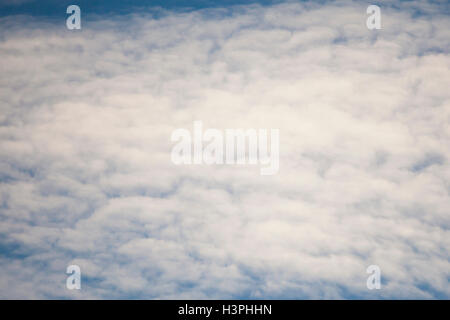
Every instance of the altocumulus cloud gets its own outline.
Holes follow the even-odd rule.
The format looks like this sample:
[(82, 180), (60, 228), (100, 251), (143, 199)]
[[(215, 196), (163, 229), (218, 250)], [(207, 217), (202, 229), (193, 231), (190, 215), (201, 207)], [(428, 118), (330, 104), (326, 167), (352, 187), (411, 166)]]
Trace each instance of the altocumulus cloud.
[[(63, 22), (20, 16), (0, 18), (0, 40), (0, 298), (450, 298), (449, 276), (450, 220), (449, 172), (450, 62), (449, 52), (450, 24), (447, 2), (386, 2), (382, 7), (382, 30), (368, 30), (365, 24), (367, 3), (340, 1), (323, 3), (305, 2), (263, 6), (254, 5), (181, 12), (162, 11), (157, 15), (142, 13), (92, 18), (78, 32), (67, 31)], [(170, 160), (172, 130), (191, 127), (195, 119), (212, 128), (280, 128), (280, 171), (274, 176), (260, 176), (257, 166), (175, 166)], [(71, 263), (82, 267), (82, 290), (65, 289), (66, 268)], [(382, 269), (382, 290), (366, 289), (366, 267), (374, 263)]]

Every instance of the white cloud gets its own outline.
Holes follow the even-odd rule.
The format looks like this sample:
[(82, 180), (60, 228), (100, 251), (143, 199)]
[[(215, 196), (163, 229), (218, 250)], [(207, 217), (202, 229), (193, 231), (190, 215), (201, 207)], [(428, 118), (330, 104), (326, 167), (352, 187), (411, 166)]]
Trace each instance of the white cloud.
[[(449, 297), (449, 145), (450, 92), (449, 21), (438, 5), (418, 3), (382, 7), (382, 31), (366, 30), (364, 4), (345, 2), (329, 4), (287, 4), (270, 7), (249, 6), (178, 14), (168, 12), (158, 20), (144, 14), (85, 21), (80, 32), (69, 31), (62, 26), (41, 21), (1, 19), (0, 44), (2, 60), (0, 67), (0, 180), (1, 252), (0, 298), (229, 298), (238, 297), (261, 298), (412, 298)], [(202, 120), (206, 128), (280, 128), (280, 172), (274, 176), (260, 176), (256, 166), (174, 166), (170, 160), (171, 132), (177, 128), (191, 128), (194, 120)], [(65, 268), (76, 262), (82, 269), (82, 291), (76, 292), (65, 290)], [(366, 267), (374, 263), (382, 267), (382, 291), (366, 290)], [(425, 14), (413, 17), (416, 8)]]

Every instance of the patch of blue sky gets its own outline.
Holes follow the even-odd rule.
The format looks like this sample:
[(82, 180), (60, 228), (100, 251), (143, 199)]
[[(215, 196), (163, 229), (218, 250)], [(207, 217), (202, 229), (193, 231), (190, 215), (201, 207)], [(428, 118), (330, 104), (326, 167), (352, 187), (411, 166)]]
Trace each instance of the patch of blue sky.
[(72, 1), (74, 0), (67, 1), (47, 0), (37, 1), (31, 0), (16, 4), (8, 4), (8, 2), (0, 1), (0, 16), (5, 16), (21, 14), (34, 16), (55, 17), (61, 16), (61, 11), (64, 15), (67, 7), (73, 3), (81, 7), (83, 15), (121, 14), (125, 14), (137, 12), (142, 12), (142, 10), (154, 8), (160, 8), (173, 11), (188, 11), (209, 8), (228, 7), (238, 5), (247, 5), (252, 4), (267, 5), (271, 5), (283, 2), (283, 0), (224, 0), (220, 1), (208, 0), (132, 0), (124, 1), (120, 0), (98, 1), (82, 0)]

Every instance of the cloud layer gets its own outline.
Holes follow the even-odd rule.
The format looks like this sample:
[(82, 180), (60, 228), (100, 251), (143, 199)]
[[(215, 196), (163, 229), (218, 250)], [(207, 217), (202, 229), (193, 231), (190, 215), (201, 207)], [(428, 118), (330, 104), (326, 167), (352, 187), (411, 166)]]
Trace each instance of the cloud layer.
[[(0, 18), (0, 254), (0, 298), (157, 298), (449, 298), (450, 205), (449, 181), (450, 59), (449, 55), (450, 21), (444, 4), (390, 2), (382, 7), (382, 30), (367, 30), (365, 4), (344, 1), (328, 3), (287, 3), (269, 7), (247, 6), (180, 13), (162, 12), (158, 18), (145, 13), (122, 16), (99, 17), (82, 22), (82, 31), (68, 31), (63, 23), (15, 17)], [(193, 120), (201, 120), (206, 128), (280, 128), (280, 170), (276, 176), (260, 176), (258, 166), (175, 166), (170, 160), (172, 130), (192, 127)], [(65, 287), (67, 265), (78, 264), (82, 271), (82, 291), (69, 291)], [(370, 291), (366, 287), (366, 268), (373, 263), (381, 268), (383, 289)]]

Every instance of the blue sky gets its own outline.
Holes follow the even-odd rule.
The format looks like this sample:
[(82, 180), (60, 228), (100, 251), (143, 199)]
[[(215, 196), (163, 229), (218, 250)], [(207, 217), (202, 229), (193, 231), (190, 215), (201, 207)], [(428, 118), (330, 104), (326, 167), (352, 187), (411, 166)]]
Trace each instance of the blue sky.
[(35, 1), (31, 0), (23, 2), (19, 0), (16, 4), (14, 1), (4, 3), (0, 10), (2, 16), (17, 14), (28, 14), (36, 16), (59, 16), (70, 4), (76, 4), (83, 8), (85, 13), (106, 14), (115, 14), (132, 13), (137, 9), (158, 7), (173, 10), (192, 10), (208, 8), (223, 7), (227, 7), (235, 5), (242, 5), (255, 4), (268, 5), (283, 2), (278, 0), (255, 0), (251, 1), (237, 0), (225, 0), (221, 1), (205, 0), (137, 0), (122, 1), (118, 0), (104, 1), (91, 1), (87, 0), (73, 1), (65, 1), (51, 0)]
[[(450, 271), (449, 120), (450, 40), (449, 2), (443, 1), (392, 1), (380, 3), (382, 30), (367, 29), (367, 3), (362, 1), (180, 1), (30, 1), (0, 1), (0, 269), (0, 299), (45, 299), (236, 299), (448, 299)], [(231, 128), (280, 129), (280, 170), (273, 176), (260, 176), (258, 167), (250, 165), (175, 165), (171, 160), (171, 134), (180, 127), (191, 131), (195, 120), (220, 131)], [(65, 29), (66, 6), (78, 3), (82, 12), (82, 32)], [(82, 290), (66, 290), (66, 267), (73, 263), (81, 267)], [(371, 264), (381, 267), (381, 290), (367, 290), (367, 268)]]
[[(208, 8), (229, 7), (239, 5), (246, 5), (257, 4), (266, 6), (279, 4), (284, 2), (306, 2), (303, 0), (293, 0), (289, 1), (279, 0), (224, 0), (220, 1), (212, 0), (132, 0), (122, 1), (118, 0), (104, 1), (100, 1), (96, 0), (92, 1), (87, 0), (71, 1), (47, 0), (36, 1), (34, 0), (5, 0), (0, 2), (0, 12), (1, 16), (5, 16), (19, 14), (26, 14), (35, 16), (58, 17), (69, 5), (74, 4), (78, 5), (84, 9), (86, 14), (115, 14), (132, 13), (138, 9), (158, 7), (171, 10), (195, 10)], [(449, 1), (428, 1), (428, 3), (438, 4), (443, 13), (448, 13), (450, 9)], [(391, 6), (401, 8), (404, 3), (413, 3), (413, 1), (407, 0), (400, 1), (391, 1), (384, 4)], [(423, 14), (421, 7), (416, 7), (417, 14)], [(315, 2), (324, 4), (328, 1), (317, 1)], [(370, 4), (380, 4), (377, 1)]]

